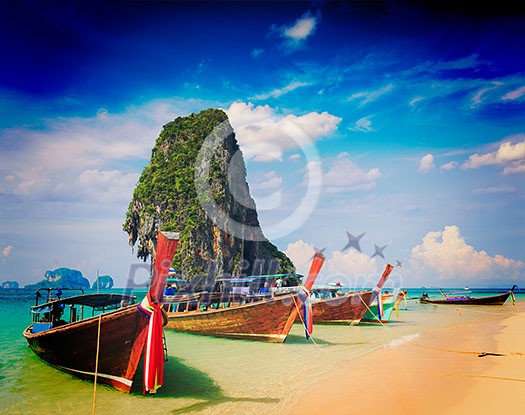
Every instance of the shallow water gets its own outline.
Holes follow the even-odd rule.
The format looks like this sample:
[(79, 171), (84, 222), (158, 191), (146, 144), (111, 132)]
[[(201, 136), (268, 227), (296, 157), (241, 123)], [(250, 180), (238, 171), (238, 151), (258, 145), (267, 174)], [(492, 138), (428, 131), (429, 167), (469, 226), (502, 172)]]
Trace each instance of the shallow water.
[[(140, 382), (131, 394), (125, 394), (99, 384), (96, 389), (96, 413), (102, 415), (128, 412), (158, 414), (260, 414), (281, 413), (322, 376), (352, 360), (381, 347), (395, 347), (429, 330), (492, 320), (499, 321), (517, 312), (510, 299), (504, 307), (480, 306), (463, 307), (420, 304), (414, 299), (402, 304), (398, 314), (393, 313), (391, 322), (385, 325), (363, 324), (357, 326), (335, 325), (315, 325), (313, 340), (306, 340), (302, 326), (296, 323), (284, 345), (252, 341), (215, 338), (166, 331), (169, 359), (166, 363), (164, 385), (155, 396), (142, 396)], [(0, 294), (0, 322), (2, 335), (0, 341), (0, 413), (32, 415), (45, 413), (64, 414), (93, 412), (94, 383), (80, 380), (46, 365), (30, 351), (21, 333), (30, 323), (29, 307), (33, 304), (33, 294), (21, 292), (17, 294)], [(408, 297), (418, 297), (422, 290), (409, 290)], [(517, 294), (517, 302), (525, 302), (525, 295)]]

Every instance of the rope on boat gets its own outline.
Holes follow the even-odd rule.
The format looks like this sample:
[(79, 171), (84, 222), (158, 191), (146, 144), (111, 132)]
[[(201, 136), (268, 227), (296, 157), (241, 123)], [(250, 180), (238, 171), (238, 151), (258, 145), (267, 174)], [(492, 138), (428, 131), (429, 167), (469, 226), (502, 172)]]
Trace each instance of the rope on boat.
[[(364, 304), (368, 311), (370, 311), (372, 314), (383, 327), (387, 327), (386, 326), (376, 314), (369, 308), (368, 304), (365, 303), (361, 295), (358, 292), (357, 296), (358, 295), (362, 303)], [(378, 297), (378, 301), (380, 301), (379, 299)]]
[(102, 314), (100, 314), (99, 317), (98, 322), (97, 343), (96, 355), (95, 364), (94, 385), (93, 397), (92, 410), (92, 414), (95, 415), (96, 411), (96, 390), (97, 382), (98, 368), (99, 356), (100, 342), (101, 324)]

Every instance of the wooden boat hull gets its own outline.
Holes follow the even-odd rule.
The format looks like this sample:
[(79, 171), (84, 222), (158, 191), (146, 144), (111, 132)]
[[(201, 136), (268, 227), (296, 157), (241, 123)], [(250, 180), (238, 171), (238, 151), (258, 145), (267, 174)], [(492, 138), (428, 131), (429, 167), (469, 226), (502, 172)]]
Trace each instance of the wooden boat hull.
[(452, 299), (434, 300), (427, 298), (421, 297), (419, 301), (422, 303), (433, 304), (439, 304), (462, 305), (503, 305), (507, 300), (511, 294), (511, 291), (506, 293), (493, 296), (475, 298), (461, 299)]
[(165, 328), (194, 334), (231, 338), (257, 340), (278, 343), (284, 343), (295, 320), (300, 302), (296, 293), (266, 299), (256, 302), (239, 305), (233, 305), (228, 308), (209, 309), (205, 311), (168, 312), (168, 322)]
[(356, 325), (360, 322), (367, 310), (373, 299), (372, 291), (364, 291), (360, 292), (352, 293), (340, 297), (325, 299), (312, 303), (312, 308), (313, 320), (315, 324), (319, 323), (330, 324), (338, 323)]
[[(100, 339), (97, 376), (97, 382), (107, 384), (121, 391), (130, 392), (135, 374), (144, 346), (147, 335), (147, 318), (133, 305), (122, 309), (102, 315), (100, 326)], [(94, 380), (96, 363), (99, 316), (57, 327), (49, 330), (37, 333), (32, 333), (32, 325), (27, 328), (23, 334), (33, 352), (44, 361), (60, 370), (70, 373), (83, 379)]]
[(390, 319), (395, 306), (395, 302), (393, 298), (389, 298), (387, 302), (383, 302), (383, 314), (379, 320), (377, 317), (377, 304), (374, 300), (373, 302), (366, 311), (360, 322), (373, 323), (384, 323), (382, 324), (388, 323)]

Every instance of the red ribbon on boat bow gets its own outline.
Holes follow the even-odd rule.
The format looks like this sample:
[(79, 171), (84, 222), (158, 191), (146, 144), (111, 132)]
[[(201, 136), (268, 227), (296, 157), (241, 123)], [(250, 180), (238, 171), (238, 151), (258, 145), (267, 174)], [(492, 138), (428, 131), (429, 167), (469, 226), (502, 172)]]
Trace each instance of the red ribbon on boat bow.
[(173, 257), (178, 246), (179, 234), (172, 232), (158, 232), (157, 245), (152, 280), (148, 293), (141, 303), (138, 307), (146, 316), (149, 316), (148, 329), (144, 355), (144, 369), (143, 392), (156, 393), (157, 389), (161, 387), (163, 383), (164, 359), (164, 345), (162, 307), (163, 295), (162, 295)]
[(156, 390), (162, 386), (163, 382), (164, 356), (163, 331), (162, 304), (152, 303), (149, 292), (138, 307), (144, 313), (149, 316), (148, 329), (148, 335), (146, 341), (144, 356), (144, 370), (143, 393), (156, 393)]

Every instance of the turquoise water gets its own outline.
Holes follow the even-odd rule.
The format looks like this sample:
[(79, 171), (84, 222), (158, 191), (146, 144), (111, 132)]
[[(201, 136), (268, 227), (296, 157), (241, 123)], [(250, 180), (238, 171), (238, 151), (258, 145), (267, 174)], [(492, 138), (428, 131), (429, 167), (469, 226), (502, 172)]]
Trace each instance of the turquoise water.
[[(315, 325), (313, 340), (306, 340), (301, 326), (295, 324), (285, 344), (272, 344), (251, 341), (214, 338), (166, 331), (169, 360), (166, 364), (164, 384), (156, 396), (142, 396), (139, 382), (132, 394), (124, 394), (100, 384), (96, 389), (96, 414), (135, 413), (164, 414), (268, 414), (281, 413), (322, 376), (350, 361), (381, 347), (392, 347), (415, 338), (425, 331), (461, 324), (469, 324), (490, 319), (499, 321), (518, 312), (525, 300), (525, 294), (516, 294), (519, 307), (513, 307), (510, 298), (504, 307), (462, 307), (421, 304), (413, 299), (401, 304), (399, 315), (393, 313), (391, 322), (386, 325), (361, 325), (352, 327), (341, 325)], [(28, 348), (22, 332), (30, 323), (29, 307), (34, 304), (34, 294), (21, 291), (17, 294), (0, 293), (0, 413), (29, 415), (46, 413), (61, 414), (92, 414), (94, 391), (93, 383), (81, 380), (52, 368), (40, 361)], [(408, 298), (417, 298), (423, 290), (408, 290)], [(428, 290), (429, 295), (439, 297), (438, 291)], [(489, 292), (477, 293), (473, 295), (489, 295)], [(137, 292), (139, 298), (145, 293)]]

